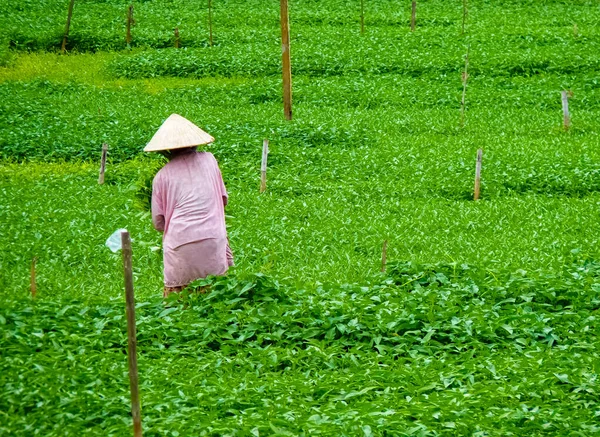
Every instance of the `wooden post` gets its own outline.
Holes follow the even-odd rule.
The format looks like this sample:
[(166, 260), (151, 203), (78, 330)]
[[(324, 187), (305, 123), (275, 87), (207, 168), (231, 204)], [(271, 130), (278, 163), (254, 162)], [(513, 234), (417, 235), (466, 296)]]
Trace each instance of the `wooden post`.
[(209, 41), (211, 48), (213, 45), (213, 36), (212, 17), (212, 0), (208, 0), (208, 14), (209, 34)]
[(479, 200), (480, 194), (480, 180), (481, 176), (482, 158), (482, 149), (478, 149), (477, 153), (476, 172), (475, 176), (474, 195), (474, 199), (475, 201)]
[(361, 0), (360, 3), (361, 10), (360, 17), (361, 34), (364, 34), (364, 0)]
[(568, 105), (568, 100), (571, 94), (567, 91), (563, 91), (561, 92), (562, 98), (563, 120), (563, 126), (565, 130), (568, 130), (570, 126), (570, 115)]
[(261, 178), (260, 193), (264, 192), (266, 189), (266, 181), (267, 163), (267, 159), (269, 151), (268, 147), (269, 143), (269, 139), (265, 139), (263, 142), (262, 156), (261, 169)]
[(70, 26), (72, 15), (75, 0), (71, 0), (69, 4), (67, 20), (61, 48), (62, 53), (64, 54), (66, 50), (66, 45), (70, 28)]
[(37, 288), (36, 285), (36, 263), (38, 259), (37, 257), (33, 257), (31, 263), (31, 268), (30, 287), (32, 299), (36, 297)]
[(463, 11), (462, 30), (462, 34), (466, 33), (465, 32), (466, 21), (468, 13), (468, 5), (467, 1), (469, 0), (463, 0)]
[(136, 345), (137, 347), (136, 334), (136, 329), (135, 306), (132, 267), (132, 252), (130, 234), (126, 231), (121, 232), (121, 238), (123, 257), (124, 277), (126, 296), (127, 332), (128, 338), (128, 359), (130, 386), (134, 432), (134, 437), (142, 437), (141, 418), (138, 379), (137, 358)]
[(411, 32), (413, 32), (415, 31), (416, 21), (416, 0), (413, 0), (412, 3), (411, 23)]
[(99, 174), (98, 184), (103, 184), (104, 180), (106, 164), (108, 146), (105, 142), (102, 146), (101, 164)]
[(462, 73), (463, 90), (461, 102), (461, 117), (460, 124), (461, 122), (461, 127), (464, 126), (465, 115), (466, 97), (467, 82), (469, 77), (468, 73), (469, 53), (469, 48), (468, 46), (465, 58), (465, 66), (463, 74)]
[(382, 252), (381, 271), (381, 272), (385, 272), (386, 271), (387, 255), (387, 250), (388, 240), (385, 240), (383, 243)]
[(126, 42), (129, 47), (132, 41), (131, 28), (131, 27), (134, 23), (133, 12), (133, 4), (128, 7), (127, 19), (126, 32)]
[(280, 0), (280, 5), (281, 13), (280, 14), (282, 38), (282, 55), (283, 77), (283, 89), (284, 111), (284, 115), (287, 120), (292, 120), (292, 108), (291, 67), (290, 48), (289, 25), (288, 4), (288, 0)]
[(177, 26), (174, 30), (175, 40), (175, 48), (179, 48), (180, 46), (180, 39), (178, 27)]

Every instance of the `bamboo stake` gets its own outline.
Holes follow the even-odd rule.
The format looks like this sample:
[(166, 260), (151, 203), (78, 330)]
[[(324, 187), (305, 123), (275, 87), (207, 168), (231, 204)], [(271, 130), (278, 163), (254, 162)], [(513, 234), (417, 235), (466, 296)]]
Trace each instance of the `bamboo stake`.
[(213, 45), (213, 36), (212, 17), (212, 0), (208, 0), (208, 14), (209, 34), (209, 41), (211, 48)]
[(175, 48), (179, 48), (180, 46), (180, 41), (179, 30), (177, 26), (174, 30), (175, 42)]
[(387, 255), (387, 250), (388, 240), (385, 240), (383, 243), (382, 251), (381, 272), (385, 272), (386, 271)]
[(102, 184), (104, 183), (105, 175), (106, 162), (107, 156), (108, 144), (104, 143), (102, 146), (101, 164), (99, 174), (98, 184)]
[(460, 124), (461, 122), (461, 127), (464, 126), (466, 101), (466, 96), (467, 84), (469, 75), (468, 74), (469, 54), (469, 50), (470, 46), (469, 46), (466, 53), (465, 60), (465, 66), (463, 74), (462, 73), (463, 90), (461, 102), (461, 117)]
[(134, 23), (133, 12), (133, 4), (128, 7), (127, 19), (126, 36), (126, 42), (129, 47), (132, 41), (131, 28), (131, 27)]
[(415, 31), (416, 21), (416, 2), (417, 1), (413, 0), (412, 3), (411, 23), (411, 32), (413, 32)]
[(462, 34), (466, 33), (465, 32), (466, 21), (468, 13), (468, 0), (463, 0), (463, 11), (462, 30)]
[(267, 159), (269, 151), (268, 147), (269, 143), (269, 139), (265, 139), (263, 142), (262, 156), (261, 169), (261, 178), (260, 193), (264, 192), (266, 189), (266, 181), (267, 163)]
[(480, 180), (481, 176), (482, 160), (482, 149), (478, 149), (477, 153), (476, 172), (475, 176), (474, 195), (474, 200), (478, 202), (480, 195)]
[(128, 361), (129, 373), (133, 423), (134, 431), (134, 437), (142, 437), (141, 416), (139, 394), (137, 358), (136, 345), (137, 347), (136, 334), (135, 303), (133, 283), (132, 264), (132, 254), (130, 233), (124, 230), (121, 234), (121, 238), (123, 257), (124, 274), (126, 297), (127, 329), (128, 339)]
[(289, 28), (288, 0), (280, 0), (280, 5), (281, 15), (280, 15), (282, 39), (282, 56), (283, 78), (283, 89), (284, 111), (284, 115), (287, 120), (292, 120), (292, 87), (291, 82), (292, 78), (291, 73), (290, 45)]
[(69, 33), (71, 20), (73, 11), (74, 4), (75, 0), (71, 0), (69, 4), (68, 11), (68, 15), (64, 34), (61, 48), (61, 52), (64, 54), (66, 50), (66, 45)]
[(37, 288), (36, 283), (36, 264), (38, 259), (37, 257), (33, 257), (31, 263), (31, 270), (30, 287), (32, 299), (36, 297)]
[(563, 126), (565, 130), (568, 130), (570, 126), (570, 115), (568, 105), (568, 100), (571, 94), (567, 91), (563, 91), (561, 92), (562, 98), (563, 120)]
[(361, 10), (360, 18), (361, 34), (364, 34), (364, 0), (361, 0), (360, 4)]

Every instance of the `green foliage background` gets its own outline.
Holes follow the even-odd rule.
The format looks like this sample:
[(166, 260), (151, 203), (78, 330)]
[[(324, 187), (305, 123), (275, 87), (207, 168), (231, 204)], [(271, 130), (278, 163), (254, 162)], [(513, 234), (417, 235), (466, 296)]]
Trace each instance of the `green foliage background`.
[[(416, 33), (409, 32), (410, 2), (365, 1), (366, 34), (360, 35), (358, 2), (292, 0), (290, 5), (295, 121), (287, 123), (282, 117), (278, 2), (213, 0), (215, 45), (209, 48), (205, 2), (136, 1), (132, 46), (125, 46), (125, 1), (76, 1), (67, 55), (58, 55), (68, 2), (24, 0), (3, 5), (0, 61), (0, 435), (125, 435), (130, 428), (121, 260), (103, 245), (114, 229), (128, 228), (133, 238), (144, 427), (146, 435), (561, 435), (598, 435), (598, 355), (600, 155), (598, 131), (600, 116), (600, 11), (593, 1), (470, 1), (466, 33), (461, 33), (462, 1), (418, 1)], [(151, 228), (147, 202), (151, 177), (163, 163), (157, 156), (143, 156), (141, 149), (164, 119), (174, 111), (192, 120), (218, 139), (209, 149), (218, 159), (231, 197), (226, 219), (237, 264), (228, 277), (207, 279), (214, 291), (206, 296), (188, 295), (166, 307), (161, 299), (162, 268), (160, 235)], [(476, 149), (484, 148), (482, 201), (471, 201)], [(465, 125), (460, 127), (461, 75), (468, 46), (470, 64)], [(262, 138), (270, 139), (267, 193), (258, 194)], [(571, 89), (572, 128), (564, 132), (560, 102), (560, 90)], [(102, 142), (111, 145), (105, 186), (96, 184)], [(32, 257), (38, 257), (38, 299), (29, 298), (29, 267)], [(390, 266), (384, 275), (380, 271), (382, 241), (388, 240)], [(173, 27), (180, 28), (183, 49), (173, 49)]]

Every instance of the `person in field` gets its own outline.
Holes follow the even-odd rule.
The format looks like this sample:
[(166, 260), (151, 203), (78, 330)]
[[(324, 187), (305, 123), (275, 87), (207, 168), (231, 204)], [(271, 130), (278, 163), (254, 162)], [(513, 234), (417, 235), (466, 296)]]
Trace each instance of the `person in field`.
[(145, 152), (161, 152), (170, 160), (154, 177), (152, 189), (152, 219), (155, 229), (163, 233), (164, 296), (183, 290), (190, 282), (211, 275), (224, 275), (233, 263), (233, 256), (229, 247), (225, 222), (224, 208), (229, 199), (217, 161), (211, 153), (204, 151), (197, 151), (197, 147), (213, 142), (214, 138), (186, 119), (176, 114), (172, 114), (159, 129), (145, 148)]

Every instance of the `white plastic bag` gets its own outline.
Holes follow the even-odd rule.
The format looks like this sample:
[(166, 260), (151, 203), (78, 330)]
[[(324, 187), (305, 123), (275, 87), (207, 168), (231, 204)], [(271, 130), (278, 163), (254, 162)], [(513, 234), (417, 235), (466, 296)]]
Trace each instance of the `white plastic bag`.
[(106, 241), (105, 245), (115, 254), (118, 250), (122, 249), (121, 238), (121, 233), (128, 231), (125, 229), (119, 229), (113, 233)]

